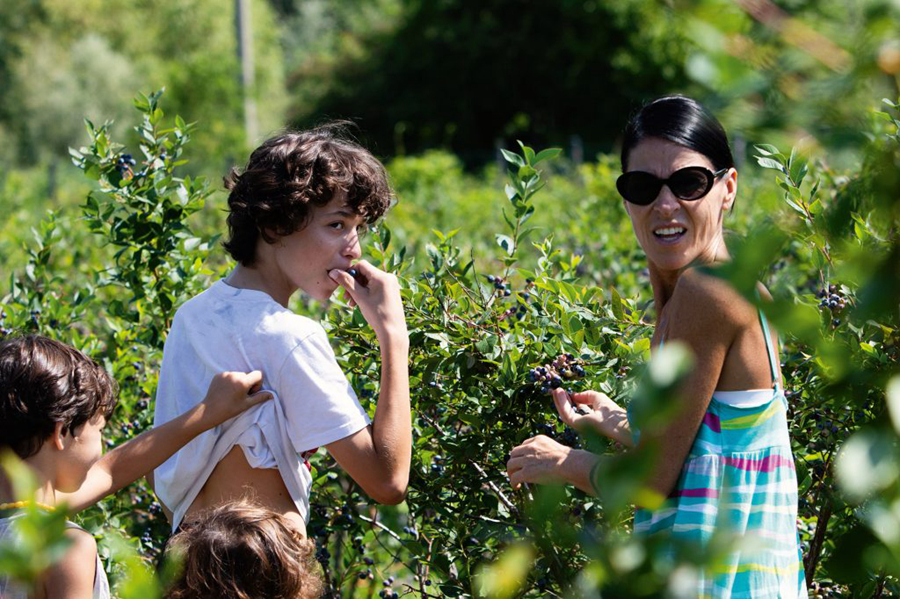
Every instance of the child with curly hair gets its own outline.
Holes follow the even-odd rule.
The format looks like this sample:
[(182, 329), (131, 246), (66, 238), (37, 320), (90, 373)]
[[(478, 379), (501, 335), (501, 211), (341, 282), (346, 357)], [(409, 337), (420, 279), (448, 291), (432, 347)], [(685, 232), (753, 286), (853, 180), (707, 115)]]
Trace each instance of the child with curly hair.
[(167, 555), (173, 556), (180, 571), (165, 595), (168, 599), (313, 599), (321, 596), (323, 586), (315, 558), (315, 543), (305, 538), (300, 530), (287, 518), (248, 499), (242, 499), (226, 503), (183, 522), (179, 533), (170, 539)]

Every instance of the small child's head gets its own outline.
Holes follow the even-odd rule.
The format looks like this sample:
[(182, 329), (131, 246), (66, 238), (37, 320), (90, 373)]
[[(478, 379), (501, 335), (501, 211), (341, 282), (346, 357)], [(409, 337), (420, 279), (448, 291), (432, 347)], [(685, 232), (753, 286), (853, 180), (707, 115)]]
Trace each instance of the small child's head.
[(0, 344), (0, 449), (8, 447), (25, 461), (44, 453), (54, 472), (45, 472), (60, 491), (71, 492), (81, 485), (89, 468), (102, 454), (101, 431), (116, 405), (117, 386), (108, 373), (93, 360), (81, 352), (63, 343), (37, 335), (7, 339)]
[(255, 265), (259, 240), (271, 244), (306, 227), (316, 209), (324, 207), (333, 200), (349, 212), (362, 218), (364, 223), (371, 224), (383, 215), (390, 206), (392, 193), (384, 167), (370, 152), (346, 136), (343, 124), (337, 123), (301, 132), (286, 133), (267, 140), (253, 152), (243, 173), (233, 169), (224, 182), (230, 192), (228, 203), (229, 213), (228, 217), (229, 237), (224, 246), (234, 259), (245, 266)]
[(322, 582), (314, 556), (315, 544), (304, 538), (288, 519), (247, 499), (227, 503), (183, 524), (179, 533), (172, 538), (168, 547), (182, 560), (180, 573), (167, 593), (167, 599), (261, 599), (266, 598), (289, 599), (313, 599), (321, 596)]

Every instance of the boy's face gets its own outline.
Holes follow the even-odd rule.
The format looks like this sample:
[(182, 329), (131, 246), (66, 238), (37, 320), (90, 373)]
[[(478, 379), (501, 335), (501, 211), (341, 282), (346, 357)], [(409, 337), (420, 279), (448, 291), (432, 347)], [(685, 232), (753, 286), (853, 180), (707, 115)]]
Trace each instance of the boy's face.
[(339, 191), (327, 205), (313, 208), (309, 222), (303, 229), (278, 239), (272, 246), (275, 264), (282, 275), (292, 287), (301, 289), (306, 294), (320, 301), (327, 300), (338, 286), (328, 275), (329, 271), (335, 269), (347, 270), (361, 255), (359, 238), (367, 226), (364, 218), (351, 210), (346, 204), (346, 195)]
[(102, 457), (102, 430), (106, 424), (106, 420), (103, 415), (99, 414), (79, 428), (66, 434), (64, 440), (64, 447), (59, 453), (58, 458), (57, 489), (63, 492), (73, 492), (78, 490), (82, 485), (91, 466)]

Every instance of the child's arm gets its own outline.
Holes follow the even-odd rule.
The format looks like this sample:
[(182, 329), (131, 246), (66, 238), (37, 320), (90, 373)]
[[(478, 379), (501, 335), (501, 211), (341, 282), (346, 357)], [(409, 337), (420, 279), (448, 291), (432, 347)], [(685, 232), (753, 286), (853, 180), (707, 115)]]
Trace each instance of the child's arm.
[(328, 451), (368, 495), (380, 503), (395, 504), (403, 502), (408, 486), (412, 442), (410, 396), (408, 374), (409, 340), (398, 281), (395, 276), (380, 270), (365, 261), (359, 261), (353, 266), (362, 276), (362, 283), (345, 272), (338, 270), (331, 271), (331, 277), (345, 289), (375, 332), (380, 345), (382, 362), (380, 394), (372, 425), (354, 434), (326, 446)]
[(207, 394), (202, 402), (181, 416), (142, 434), (109, 452), (91, 467), (84, 482), (78, 490), (72, 493), (56, 493), (57, 503), (67, 502), (71, 512), (75, 513), (92, 505), (104, 497), (117, 491), (160, 465), (188, 442), (201, 433), (239, 414), (250, 407), (272, 398), (269, 392), (248, 393), (258, 390), (262, 380), (262, 372), (256, 371), (250, 373), (226, 372), (215, 376), (210, 384)]

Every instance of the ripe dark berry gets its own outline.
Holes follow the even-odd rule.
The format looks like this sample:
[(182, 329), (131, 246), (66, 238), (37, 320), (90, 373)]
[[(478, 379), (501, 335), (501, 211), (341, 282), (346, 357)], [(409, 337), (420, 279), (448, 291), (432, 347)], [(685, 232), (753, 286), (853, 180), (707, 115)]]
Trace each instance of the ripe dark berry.
[(357, 269), (353, 268), (349, 268), (347, 272), (350, 276), (355, 278), (358, 274), (358, 273)]
[(492, 275), (487, 275), (487, 278), (488, 282), (493, 283), (495, 282), (496, 278)]
[(559, 377), (553, 377), (550, 382), (550, 386), (552, 389), (556, 389), (562, 386), (563, 382), (561, 378)]
[(374, 564), (374, 560), (373, 559), (369, 557), (365, 557), (364, 559), (364, 563), (369, 566), (373, 565)]
[(510, 294), (512, 293), (510, 289), (505, 289), (503, 295), (508, 297), (508, 296), (512, 295)]
[(358, 575), (358, 579), (363, 580), (367, 579), (368, 575), (364, 572), (360, 572)]

